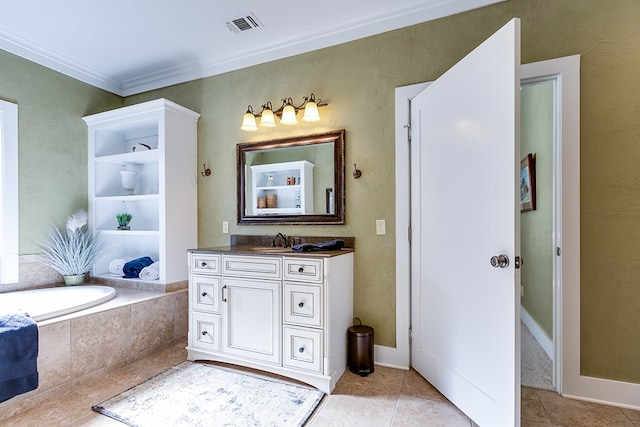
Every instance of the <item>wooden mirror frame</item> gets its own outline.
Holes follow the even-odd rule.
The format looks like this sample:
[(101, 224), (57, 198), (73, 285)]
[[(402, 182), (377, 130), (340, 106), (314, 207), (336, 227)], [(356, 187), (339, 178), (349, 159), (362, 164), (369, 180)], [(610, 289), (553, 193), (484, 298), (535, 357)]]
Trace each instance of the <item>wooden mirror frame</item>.
[[(237, 217), (238, 225), (275, 224), (293, 224), (297, 225), (314, 224), (328, 224), (341, 225), (345, 223), (345, 130), (339, 130), (321, 134), (250, 143), (241, 143), (236, 146), (237, 169)], [(257, 151), (278, 149), (292, 147), (308, 146), (325, 143), (334, 143), (334, 214), (301, 214), (263, 215), (246, 215), (246, 193), (245, 189), (247, 181), (246, 172), (246, 154)]]

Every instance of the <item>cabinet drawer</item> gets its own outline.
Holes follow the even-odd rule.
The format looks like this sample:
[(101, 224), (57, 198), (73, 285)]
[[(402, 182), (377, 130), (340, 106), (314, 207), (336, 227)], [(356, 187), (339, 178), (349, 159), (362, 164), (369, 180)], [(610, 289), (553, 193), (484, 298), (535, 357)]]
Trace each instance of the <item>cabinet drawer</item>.
[(323, 279), (322, 268), (324, 262), (320, 259), (294, 258), (288, 258), (284, 257), (284, 279), (289, 280), (294, 280), (310, 282), (321, 282)]
[(322, 299), (321, 286), (317, 285), (306, 285), (284, 282), (284, 311), (283, 315), (285, 323), (299, 324), (299, 325), (320, 327), (322, 324)]
[(283, 330), (284, 344), (284, 349), (283, 366), (290, 367), (320, 373), (322, 373), (322, 363), (323, 357), (322, 342), (322, 331), (318, 330), (288, 327), (286, 325)]
[(190, 253), (190, 268), (192, 272), (208, 274), (220, 274), (220, 254), (208, 254)]
[(220, 308), (219, 302), (220, 298), (220, 278), (218, 277), (190, 275), (189, 291), (192, 305), (192, 309), (212, 313), (220, 313)]
[(228, 255), (224, 255), (222, 259), (223, 269), (223, 274), (229, 276), (240, 276), (257, 278), (281, 279), (281, 258), (277, 257), (270, 257), (248, 256), (248, 257)]
[(221, 325), (221, 317), (218, 315), (212, 315), (193, 312), (190, 328), (190, 346), (204, 350), (219, 353), (221, 349), (220, 337)]

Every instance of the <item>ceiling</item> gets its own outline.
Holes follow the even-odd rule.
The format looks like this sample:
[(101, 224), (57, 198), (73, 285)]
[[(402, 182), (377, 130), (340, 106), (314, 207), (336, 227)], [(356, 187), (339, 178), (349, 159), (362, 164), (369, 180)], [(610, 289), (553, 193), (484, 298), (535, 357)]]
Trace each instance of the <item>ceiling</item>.
[[(322, 0), (317, 3), (287, 0), (266, 1), (252, 0), (109, 0), (66, 0), (52, 1), (32, 0), (10, 1), (2, 1), (0, 16), (0, 49), (4, 50), (118, 95), (125, 96), (234, 70), (334, 45), (503, 1), (496, 0)], [(250, 29), (240, 31), (237, 26), (229, 23), (240, 17), (239, 25)]]

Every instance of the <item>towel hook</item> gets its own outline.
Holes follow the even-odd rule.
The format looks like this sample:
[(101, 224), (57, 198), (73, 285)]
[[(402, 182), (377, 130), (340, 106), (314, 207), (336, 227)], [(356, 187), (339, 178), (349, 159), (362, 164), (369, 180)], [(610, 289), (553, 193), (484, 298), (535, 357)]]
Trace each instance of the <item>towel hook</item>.
[(356, 179), (360, 178), (362, 174), (360, 170), (358, 169), (357, 168), (356, 163), (354, 163), (354, 170), (353, 175), (354, 179)]
[(204, 163), (203, 166), (203, 172), (202, 170), (201, 174), (203, 177), (207, 177), (211, 175), (211, 170), (209, 168), (208, 169)]

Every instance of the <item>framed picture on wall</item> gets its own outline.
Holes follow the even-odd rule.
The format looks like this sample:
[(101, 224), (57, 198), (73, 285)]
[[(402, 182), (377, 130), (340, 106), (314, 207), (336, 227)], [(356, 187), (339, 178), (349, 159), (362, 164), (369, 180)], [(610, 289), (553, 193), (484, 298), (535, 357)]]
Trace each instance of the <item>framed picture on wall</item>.
[(536, 209), (535, 174), (535, 158), (533, 154), (529, 153), (521, 160), (520, 183), (520, 198), (521, 212), (531, 211)]

